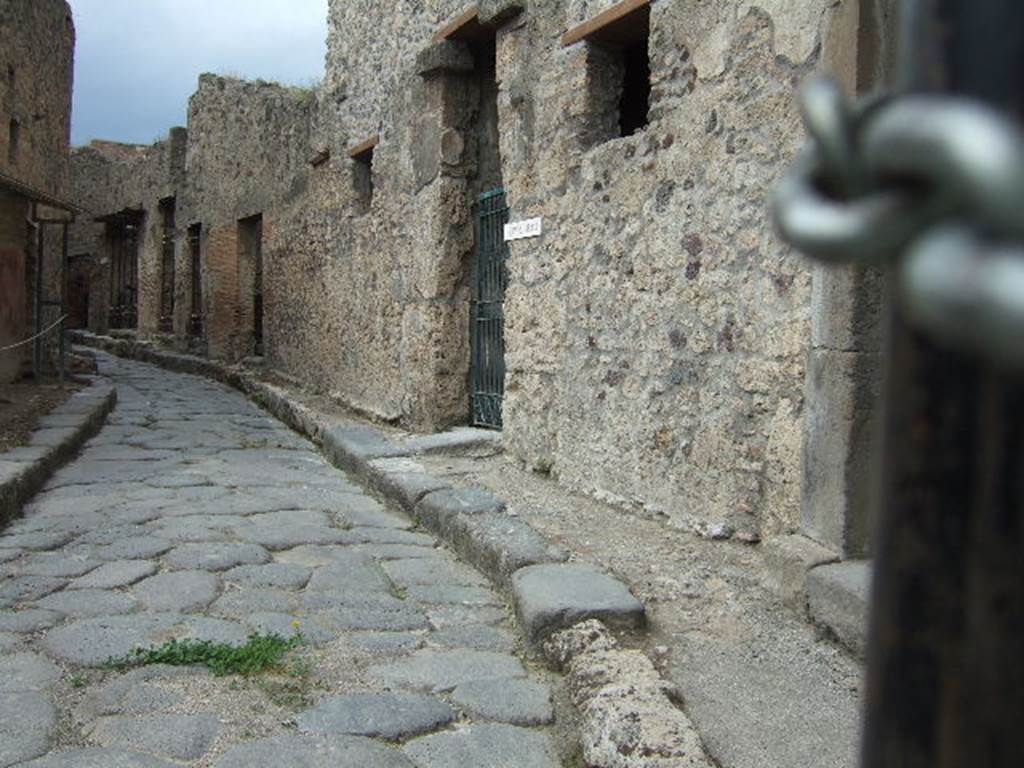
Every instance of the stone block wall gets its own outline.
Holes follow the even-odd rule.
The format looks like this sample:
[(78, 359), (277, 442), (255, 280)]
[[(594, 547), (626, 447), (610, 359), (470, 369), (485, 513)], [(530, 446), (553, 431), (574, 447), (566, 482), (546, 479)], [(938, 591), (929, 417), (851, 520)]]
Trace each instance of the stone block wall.
[(68, 163), (75, 32), (70, 8), (66, 0), (0, 0), (0, 160), (0, 171), (34, 188), (62, 198), (67, 196), (69, 181)]

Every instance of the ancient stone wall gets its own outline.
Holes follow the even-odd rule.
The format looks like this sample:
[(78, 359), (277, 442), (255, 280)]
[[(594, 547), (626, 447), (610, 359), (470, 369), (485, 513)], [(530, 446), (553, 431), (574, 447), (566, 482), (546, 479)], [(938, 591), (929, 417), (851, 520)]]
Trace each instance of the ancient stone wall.
[[(564, 48), (561, 34), (617, 3), (539, 1), (495, 30), (501, 172), (515, 218), (544, 216), (544, 237), (513, 244), (506, 304), (506, 446), (510, 455), (576, 489), (687, 524), (721, 523), (756, 535), (795, 530), (800, 523), (805, 365), (810, 329), (811, 269), (776, 240), (768, 220), (767, 193), (802, 141), (794, 94), (800, 80), (827, 58), (847, 80), (856, 79), (856, 3), (662, 0), (652, 4), (649, 40), (652, 90), (648, 126), (634, 135), (618, 138), (614, 71), (604, 47), (584, 41)], [(331, 3), (328, 66), (313, 143), (331, 158), (311, 173), (309, 192), (278, 242), (274, 328), (294, 341), (271, 352), (273, 364), (370, 413), (423, 429), (466, 420), (475, 197), (481, 191), (481, 68), (479, 39), (455, 38), (446, 50), (431, 49), (431, 36), (464, 9), (462, 2), (382, 4), (338, 1)], [(359, 207), (345, 149), (376, 133), (381, 137), (373, 156), (374, 199), (368, 212)]]
[[(317, 95), (311, 90), (202, 74), (189, 106), (189, 137), (186, 165), (187, 187), (177, 216), (180, 228), (202, 224), (203, 238), (201, 245), (203, 269), (204, 325), (210, 355), (234, 360), (253, 354), (253, 276), (239, 260), (238, 221), (262, 213), (266, 286), (271, 282), (272, 265), (266, 255), (278, 212), (304, 193), (310, 150), (309, 134)], [(190, 267), (184, 248), (178, 262), (183, 280), (179, 282), (179, 295), (188, 295)], [(265, 326), (268, 348), (272, 348), (276, 326)], [(176, 319), (176, 332), (186, 320), (183, 315)]]
[(0, 152), (0, 171), (37, 189), (59, 197), (66, 197), (69, 181), (68, 160), (75, 33), (69, 4), (63, 0), (0, 0)]
[[(288, 341), (268, 347), (269, 363), (376, 417), (428, 430), (468, 420), (468, 375), (469, 293), (464, 266), (472, 254), (472, 225), (465, 203), (465, 183), (443, 172), (439, 145), (444, 111), (450, 106), (439, 86), (418, 76), (414, 59), (443, 20), (462, 7), (459, 1), (382, 3), (360, 0), (331, 4), (328, 64), (312, 143), (317, 152), (328, 157), (310, 172), (308, 193), (292, 210), (271, 246), (266, 283), (275, 294), (267, 316), (269, 334)], [(368, 170), (349, 157), (349, 149), (379, 135), (372, 157), (372, 201), (357, 174)]]

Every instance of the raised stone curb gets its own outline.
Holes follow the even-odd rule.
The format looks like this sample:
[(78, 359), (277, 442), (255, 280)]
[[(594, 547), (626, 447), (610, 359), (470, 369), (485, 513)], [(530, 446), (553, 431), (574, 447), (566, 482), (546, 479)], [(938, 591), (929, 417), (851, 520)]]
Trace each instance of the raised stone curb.
[[(336, 425), (293, 400), (286, 392), (260, 381), (244, 371), (203, 358), (163, 351), (147, 343), (76, 332), (72, 337), (75, 342), (93, 346), (116, 355), (214, 379), (243, 392), (283, 422), (315, 442), (333, 464), (360, 477), (375, 490), (402, 508), (455, 549), (461, 556), (510, 593), (529, 640), (536, 645), (549, 634), (589, 618), (600, 618), (616, 628), (635, 629), (645, 625), (644, 607), (620, 581), (592, 566), (580, 564), (565, 565), (569, 553), (551, 544), (524, 521), (505, 515), (505, 501), (481, 489), (456, 489), (430, 473), (415, 460), (418, 441), (424, 451), (435, 450), (439, 441), (410, 439), (405, 446), (394, 443), (383, 433), (369, 426)], [(487, 446), (488, 440), (462, 437), (455, 443)]]
[(807, 573), (806, 586), (809, 614), (814, 622), (828, 629), (838, 640), (858, 657), (863, 658), (866, 652), (868, 603), (870, 590), (871, 568), (869, 561), (849, 561), (815, 567)]
[(95, 378), (89, 387), (70, 396), (66, 401), (40, 420), (39, 427), (33, 434), (29, 444), (0, 454), (0, 530), (20, 514), (21, 507), (44, 486), (51, 476), (79, 450), (84, 443), (99, 431), (116, 402), (116, 390), (108, 381)]
[(696, 728), (685, 712), (676, 705), (682, 698), (675, 685), (661, 676), (648, 658), (640, 651), (620, 648), (616, 640), (600, 621), (589, 620), (550, 637), (543, 647), (547, 661), (566, 674), (570, 695), (581, 715), (580, 730), (584, 761), (590, 768), (620, 768), (624, 766), (656, 766), (660, 768), (711, 768), (715, 763), (708, 757)]

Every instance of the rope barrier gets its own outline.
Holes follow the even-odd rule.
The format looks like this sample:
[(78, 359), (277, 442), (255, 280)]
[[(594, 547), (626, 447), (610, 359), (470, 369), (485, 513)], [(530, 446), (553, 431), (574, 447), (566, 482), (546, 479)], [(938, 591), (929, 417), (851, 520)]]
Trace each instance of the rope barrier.
[(6, 352), (28, 344), (43, 336), (62, 323), (69, 316), (65, 314), (48, 327), (33, 336), (14, 344), (3, 347), (0, 347), (0, 353)]

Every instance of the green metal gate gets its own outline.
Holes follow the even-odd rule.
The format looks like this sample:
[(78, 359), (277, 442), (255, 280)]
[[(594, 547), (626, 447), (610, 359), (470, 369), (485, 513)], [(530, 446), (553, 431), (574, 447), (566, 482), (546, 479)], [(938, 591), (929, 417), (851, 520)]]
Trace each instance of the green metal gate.
[(508, 209), (504, 190), (499, 188), (482, 194), (479, 203), (479, 220), (476, 289), (473, 318), (472, 361), (472, 408), (474, 425), (500, 430), (502, 423), (502, 407), (505, 373), (503, 321), (503, 305), (507, 280), (506, 262), (509, 248), (504, 240), (504, 226), (508, 220)]

